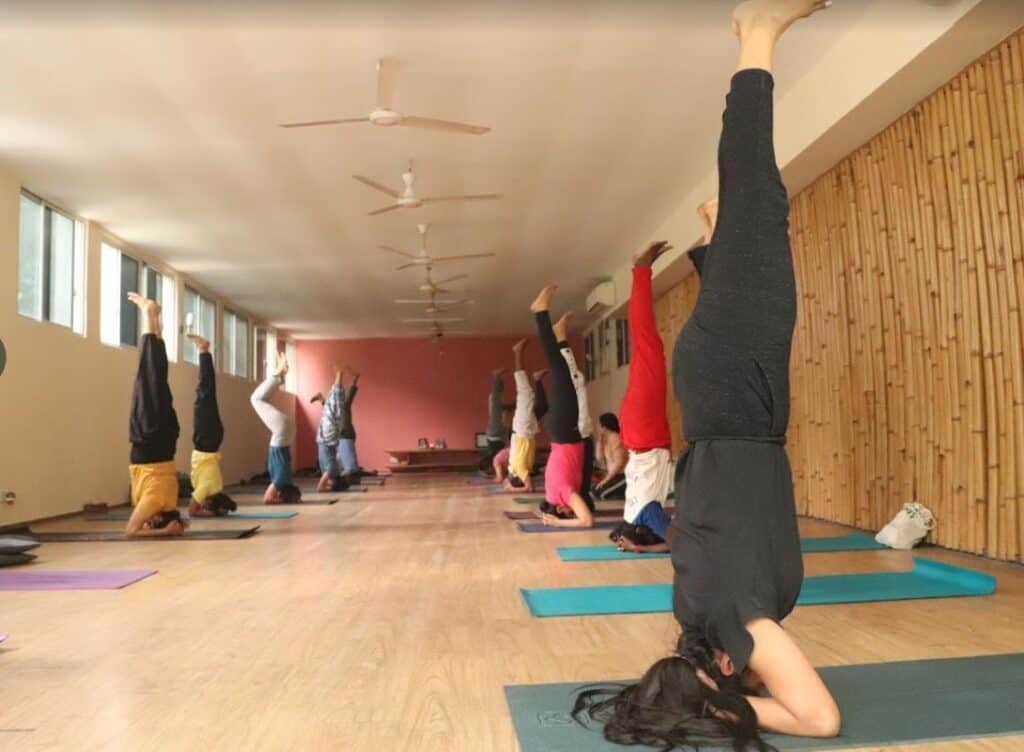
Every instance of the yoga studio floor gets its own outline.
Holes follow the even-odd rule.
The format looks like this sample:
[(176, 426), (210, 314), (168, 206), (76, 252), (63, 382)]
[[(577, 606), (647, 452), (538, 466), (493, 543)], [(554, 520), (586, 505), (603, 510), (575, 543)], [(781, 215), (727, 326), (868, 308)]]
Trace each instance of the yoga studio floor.
[[(119, 591), (4, 592), (0, 631), (10, 636), (0, 648), (0, 746), (7, 752), (26, 750), (317, 750), (511, 752), (518, 748), (503, 693), (503, 685), (634, 677), (675, 643), (676, 625), (669, 614), (557, 619), (530, 618), (518, 588), (669, 581), (668, 561), (559, 563), (555, 546), (606, 542), (605, 532), (523, 535), (501, 512), (517, 506), (507, 497), (489, 495), (460, 476), (391, 478), (385, 487), (343, 497), (335, 506), (302, 507), (294, 519), (262, 521), (261, 532), (249, 540), (177, 542), (44, 544), (32, 569), (153, 568), (160, 573)], [(925, 551), (922, 555), (971, 567), (998, 576), (998, 593), (992, 597), (798, 608), (786, 624), (817, 666), (1024, 651), (1024, 569), (938, 551)], [(909, 569), (910, 554), (887, 551), (806, 555), (808, 575)], [(1021, 750), (1024, 736), (887, 748), (891, 750)], [(39, 530), (115, 525), (75, 519), (34, 526)], [(844, 531), (832, 525), (803, 520), (804, 535), (827, 535)]]

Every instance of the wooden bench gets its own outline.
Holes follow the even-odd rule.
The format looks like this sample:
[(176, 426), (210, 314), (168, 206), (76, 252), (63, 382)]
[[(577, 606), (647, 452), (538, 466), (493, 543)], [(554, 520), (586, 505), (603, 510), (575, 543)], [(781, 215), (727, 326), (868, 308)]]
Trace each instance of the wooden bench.
[(429, 471), (477, 469), (484, 451), (476, 448), (416, 448), (414, 449), (395, 449), (387, 450), (394, 460), (387, 467), (394, 473)]

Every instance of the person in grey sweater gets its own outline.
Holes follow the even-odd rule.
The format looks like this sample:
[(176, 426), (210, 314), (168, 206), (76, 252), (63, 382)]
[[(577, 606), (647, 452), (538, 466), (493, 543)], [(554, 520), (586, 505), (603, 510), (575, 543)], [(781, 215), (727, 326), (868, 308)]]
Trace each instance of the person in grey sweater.
[(264, 424), (271, 432), (271, 436), (268, 455), (268, 470), (270, 482), (264, 496), (264, 502), (268, 504), (289, 503), (297, 503), (301, 501), (301, 492), (293, 482), (292, 475), (291, 446), (295, 438), (296, 428), (294, 419), (275, 406), (271, 401), (274, 394), (283, 383), (289, 368), (289, 363), (284, 353), (278, 353), (276, 372), (258, 386), (251, 396), (250, 400), (256, 412)]

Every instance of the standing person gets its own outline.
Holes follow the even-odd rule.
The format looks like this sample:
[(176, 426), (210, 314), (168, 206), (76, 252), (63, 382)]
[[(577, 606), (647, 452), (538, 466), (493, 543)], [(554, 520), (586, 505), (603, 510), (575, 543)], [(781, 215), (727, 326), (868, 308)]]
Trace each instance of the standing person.
[(267, 378), (251, 395), (250, 402), (264, 424), (271, 432), (271, 436), (268, 453), (268, 470), (270, 481), (264, 496), (264, 502), (268, 504), (283, 503), (297, 503), (301, 501), (301, 492), (292, 479), (291, 446), (295, 438), (296, 428), (294, 420), (274, 405), (271, 400), (275, 392), (284, 384), (284, 380), (289, 368), (288, 360), (284, 353), (278, 353), (276, 372)]
[(789, 414), (789, 361), (796, 311), (796, 290), (788, 231), (788, 202), (774, 154), (772, 53), (777, 40), (792, 23), (828, 6), (813, 0), (750, 0), (735, 9), (732, 26), (740, 41), (739, 63), (727, 100), (719, 151), (719, 219), (704, 261), (697, 307), (679, 335), (673, 357), (674, 388), (683, 408), (684, 432), (691, 445), (675, 471), (678, 510), (673, 521), (674, 614), (683, 631), (675, 654), (654, 664), (636, 685), (582, 692), (573, 711), (603, 720), (606, 739), (625, 744), (637, 742), (666, 749), (699, 743), (723, 748), (768, 750), (758, 729), (796, 736), (832, 737), (840, 730), (840, 717), (836, 702), (798, 645), (780, 624), (795, 605), (802, 584), (803, 570), (790, 467), (783, 447)]
[(144, 330), (139, 342), (139, 360), (131, 400), (129, 421), (131, 498), (133, 509), (125, 529), (128, 537), (181, 536), (186, 528), (177, 509), (178, 483), (174, 460), (180, 430), (168, 381), (168, 360), (160, 322), (161, 307), (154, 301), (133, 292), (127, 296), (139, 309)]
[(217, 403), (215, 371), (209, 341), (197, 334), (191, 333), (186, 335), (195, 345), (199, 354), (199, 375), (194, 406), (193, 452), (191, 458), (191, 481), (193, 490), (189, 505), (190, 517), (215, 516), (224, 516), (237, 509), (237, 505), (225, 492), (220, 462), (221, 458), (219, 450), (224, 438), (224, 430)]
[(531, 306), (550, 374), (550, 394), (545, 426), (551, 441), (550, 455), (545, 470), (545, 501), (561, 513), (574, 515), (570, 518), (547, 512), (540, 514), (545, 525), (564, 527), (593, 527), (593, 513), (580, 492), (584, 461), (584, 445), (579, 428), (579, 402), (568, 359), (563, 355), (563, 348), (568, 348), (566, 339), (569, 316), (565, 314), (556, 324), (552, 325), (549, 312), (550, 301), (558, 288), (551, 284), (542, 290)]
[(351, 430), (351, 421), (344, 418), (348, 413), (346, 406), (346, 396), (343, 384), (343, 370), (335, 366), (335, 375), (334, 382), (326, 398), (319, 392), (311, 398), (310, 403), (321, 402), (323, 407), (316, 438), (320, 470), (322, 474), (317, 487), (318, 492), (347, 490), (349, 484), (342, 476), (339, 445), (346, 424)]

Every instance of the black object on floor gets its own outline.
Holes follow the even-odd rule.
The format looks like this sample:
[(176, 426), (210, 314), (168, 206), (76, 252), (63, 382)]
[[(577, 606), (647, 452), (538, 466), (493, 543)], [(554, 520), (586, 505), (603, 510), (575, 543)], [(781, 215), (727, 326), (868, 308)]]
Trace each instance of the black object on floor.
[(29, 563), (35, 560), (36, 556), (34, 554), (26, 553), (0, 553), (0, 567), (13, 566)]

